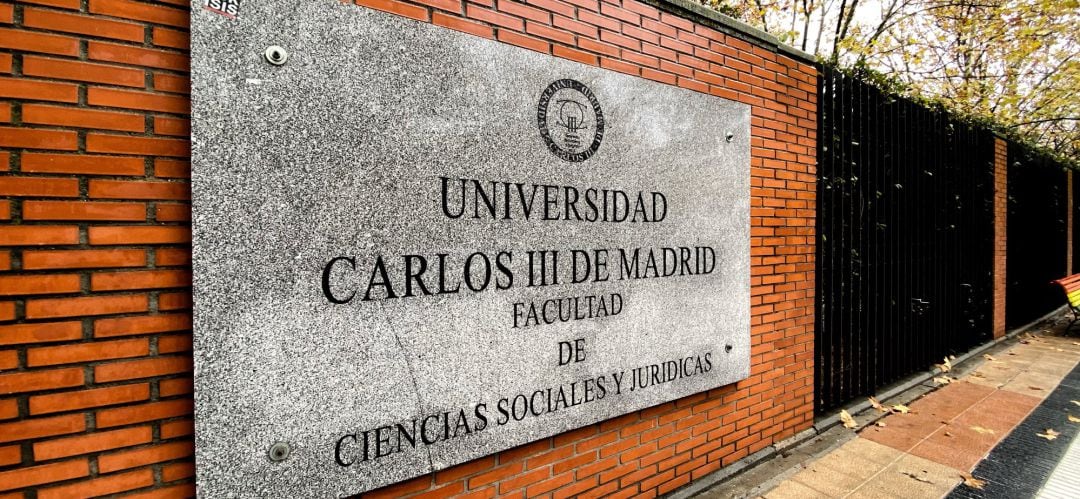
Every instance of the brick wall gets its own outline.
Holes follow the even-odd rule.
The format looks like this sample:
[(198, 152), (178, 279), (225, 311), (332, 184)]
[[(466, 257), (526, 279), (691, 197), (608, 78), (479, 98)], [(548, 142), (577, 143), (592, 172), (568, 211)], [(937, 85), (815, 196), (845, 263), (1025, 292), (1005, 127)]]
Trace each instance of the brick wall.
[(1006, 334), (1006, 261), (1007, 239), (1007, 181), (1008, 177), (1007, 152), (1008, 143), (1000, 137), (996, 137), (994, 145), (995, 150), (994, 173), (994, 275), (993, 279), (994, 301), (993, 332), (994, 338), (1000, 338)]
[[(132, 491), (131, 497), (172, 497), (192, 495), (189, 219), (187, 1), (27, 0), (15, 4), (0, 2), (0, 371), (0, 498), (64, 497)], [(744, 39), (634, 1), (530, 0), (526, 3), (492, 0), (358, 0), (359, 8), (375, 8), (549, 54), (743, 102), (752, 106), (752, 369), (747, 380), (540, 441), (376, 491), (371, 496), (468, 493), (478, 495), (654, 495), (670, 491), (812, 425), (816, 74), (811, 66)]]

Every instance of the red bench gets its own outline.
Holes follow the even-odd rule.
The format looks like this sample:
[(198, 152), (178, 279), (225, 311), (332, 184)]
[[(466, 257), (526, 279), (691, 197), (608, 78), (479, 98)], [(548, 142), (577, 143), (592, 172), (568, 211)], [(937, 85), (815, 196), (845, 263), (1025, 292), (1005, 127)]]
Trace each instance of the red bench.
[(1080, 274), (1074, 274), (1052, 282), (1063, 288), (1067, 301), (1074, 317), (1071, 323), (1066, 329), (1067, 332), (1080, 318)]

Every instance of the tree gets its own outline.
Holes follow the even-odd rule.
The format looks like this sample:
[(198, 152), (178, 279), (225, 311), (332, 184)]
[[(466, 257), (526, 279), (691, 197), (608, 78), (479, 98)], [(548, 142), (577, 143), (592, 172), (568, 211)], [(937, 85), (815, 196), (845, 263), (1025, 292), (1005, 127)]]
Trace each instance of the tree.
[(1080, 67), (1080, 0), (724, 0), (728, 12), (833, 65), (884, 74), (910, 95), (937, 100), (955, 112), (989, 120), (1059, 154), (1076, 159), (1080, 156)]

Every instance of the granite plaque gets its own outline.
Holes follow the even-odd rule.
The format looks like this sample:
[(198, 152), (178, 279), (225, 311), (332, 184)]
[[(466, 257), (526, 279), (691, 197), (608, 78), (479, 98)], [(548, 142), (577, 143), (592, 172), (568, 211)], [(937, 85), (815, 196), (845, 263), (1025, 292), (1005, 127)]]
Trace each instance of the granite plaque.
[(205, 497), (305, 497), (345, 495), (365, 491), (746, 378), (749, 370), (749, 159), (750, 109), (743, 105), (332, 0), (296, 2), (246, 2), (235, 20), (203, 8), (192, 11), (196, 455), (198, 491)]

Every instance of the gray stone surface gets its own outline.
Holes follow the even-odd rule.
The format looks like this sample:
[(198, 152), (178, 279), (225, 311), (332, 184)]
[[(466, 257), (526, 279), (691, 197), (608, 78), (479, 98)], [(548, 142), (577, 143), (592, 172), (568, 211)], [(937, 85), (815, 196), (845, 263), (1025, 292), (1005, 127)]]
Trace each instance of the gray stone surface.
[[(358, 493), (745, 378), (749, 372), (749, 107), (736, 103), (579, 64), (331, 0), (296, 2), (245, 2), (236, 21), (194, 7), (192, 17), (196, 452), (198, 491), (205, 497), (312, 497)], [(658, 223), (628, 223), (447, 217), (441, 208), (441, 176), (504, 182), (665, 193), (668, 216)], [(594, 93), (605, 117), (605, 134), (595, 154), (582, 162), (567, 162), (548, 151), (537, 127), (537, 102), (547, 85), (566, 77), (582, 82)], [(511, 252), (507, 267), (515, 282), (507, 289), (387, 299), (383, 287), (363, 302), (376, 256), (383, 256), (393, 288), (403, 294), (403, 254), (424, 255), (433, 268), (440, 252), (446, 254), (446, 280), (460, 282), (467, 254)], [(621, 280), (616, 249), (707, 246), (716, 250), (716, 270), (709, 274)], [(514, 328), (514, 303), (618, 293), (624, 301), (619, 315)], [(402, 452), (361, 460), (363, 435), (386, 425), (395, 451), (399, 434), (394, 427), (450, 413), (452, 433), (460, 410), (466, 412), (471, 430), (430, 444), (402, 442)], [(581, 400), (583, 380), (604, 379), (604, 398), (501, 423), (500, 401), (522, 394), (546, 406), (546, 389), (562, 387)], [(614, 375), (673, 360), (702, 357), (709, 353), (711, 369), (651, 387), (616, 393)], [(609, 281), (568, 284), (571, 249), (611, 248)], [(526, 287), (526, 251), (560, 250), (560, 285)], [(357, 271), (339, 261), (329, 274), (332, 293), (341, 299), (354, 290), (358, 297), (345, 304), (330, 303), (322, 289), (323, 267), (334, 257), (354, 257)], [(585, 340), (586, 360), (559, 367), (559, 341)], [(285, 66), (271, 66), (261, 55), (272, 44), (290, 52)], [(292, 452), (283, 462), (270, 461), (267, 452), (275, 442), (288, 442)], [(434, 268), (420, 279), (435, 289)], [(334, 460), (338, 441), (341, 445), (344, 467)]]

